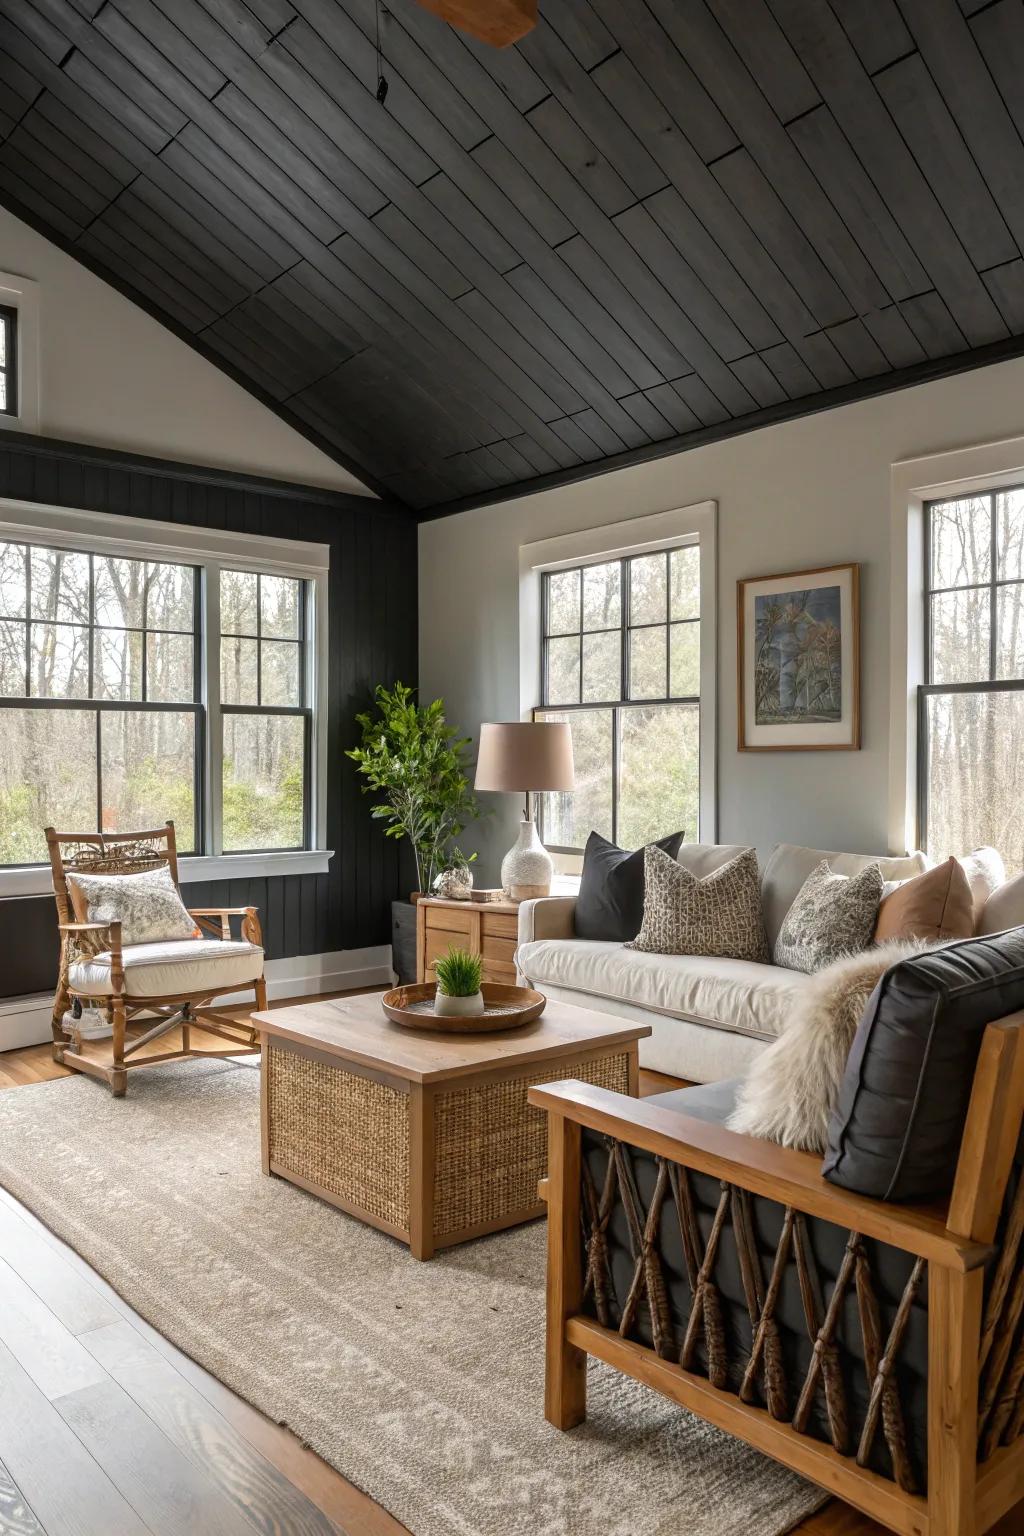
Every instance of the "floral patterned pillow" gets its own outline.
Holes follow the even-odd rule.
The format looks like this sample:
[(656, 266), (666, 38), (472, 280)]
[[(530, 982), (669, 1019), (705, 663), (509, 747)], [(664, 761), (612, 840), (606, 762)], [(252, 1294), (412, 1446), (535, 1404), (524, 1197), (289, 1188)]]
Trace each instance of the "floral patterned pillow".
[(814, 973), (844, 956), (863, 952), (872, 946), (879, 906), (883, 895), (884, 881), (878, 864), (871, 864), (849, 878), (832, 872), (824, 859), (808, 877), (798, 893), (784, 920), (775, 946), (774, 964), (806, 973)]
[(167, 866), (162, 865), (155, 869), (128, 875), (95, 875), (67, 874), (67, 883), (77, 921), (105, 923), (120, 921), (122, 925), (122, 945), (192, 938), (200, 931), (184, 906)]

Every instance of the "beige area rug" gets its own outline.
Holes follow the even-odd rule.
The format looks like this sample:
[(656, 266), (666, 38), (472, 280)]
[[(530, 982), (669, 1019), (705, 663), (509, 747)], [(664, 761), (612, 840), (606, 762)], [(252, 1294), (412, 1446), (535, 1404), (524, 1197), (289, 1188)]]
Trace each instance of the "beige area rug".
[(429, 1264), (414, 1261), (403, 1246), (283, 1182), (262, 1176), (259, 1164), (258, 1072), (245, 1065), (192, 1063), (133, 1072), (124, 1101), (80, 1076), (0, 1093), (0, 1182), (85, 1258), (146, 1320), (233, 1389), (300, 1437), (419, 1536), (778, 1536), (825, 1502), (818, 1489), (603, 1365), (591, 1363), (588, 1421), (565, 1435), (542, 1419), (545, 1225), (539, 1222), (446, 1251)]

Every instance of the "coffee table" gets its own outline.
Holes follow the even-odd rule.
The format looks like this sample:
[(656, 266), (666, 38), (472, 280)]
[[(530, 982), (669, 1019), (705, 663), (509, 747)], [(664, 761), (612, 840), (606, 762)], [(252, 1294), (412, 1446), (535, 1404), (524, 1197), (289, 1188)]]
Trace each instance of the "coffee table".
[(546, 1117), (526, 1102), (529, 1086), (571, 1078), (636, 1096), (638, 1088), (637, 1043), (651, 1028), (552, 1000), (539, 1020), (513, 1031), (470, 1036), (408, 1030), (386, 1019), (377, 994), (310, 1002), (251, 1016), (261, 1033), (261, 1113), (263, 1170), (293, 1183), (408, 1244), (414, 1257), (429, 1260), (436, 1250), (543, 1215), (537, 1187), (547, 1168)]

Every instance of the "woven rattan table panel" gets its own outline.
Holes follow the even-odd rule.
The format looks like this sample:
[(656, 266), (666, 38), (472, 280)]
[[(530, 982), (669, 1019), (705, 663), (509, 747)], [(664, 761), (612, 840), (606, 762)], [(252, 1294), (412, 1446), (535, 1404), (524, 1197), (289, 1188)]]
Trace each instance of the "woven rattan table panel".
[(408, 1095), (377, 1081), (269, 1043), (267, 1055), (269, 1150), (271, 1164), (327, 1191), (384, 1222), (401, 1230), (409, 1226), (409, 1116)]
[(547, 1115), (526, 1103), (529, 1086), (572, 1078), (618, 1092), (628, 1093), (629, 1054), (621, 1052), (586, 1062), (561, 1061), (548, 1070), (526, 1069), (519, 1075), (488, 1083), (456, 1087), (436, 1094), (434, 1112), (434, 1236), (440, 1240), (445, 1234), (496, 1221), (537, 1204), (537, 1181), (545, 1175), (547, 1159)]

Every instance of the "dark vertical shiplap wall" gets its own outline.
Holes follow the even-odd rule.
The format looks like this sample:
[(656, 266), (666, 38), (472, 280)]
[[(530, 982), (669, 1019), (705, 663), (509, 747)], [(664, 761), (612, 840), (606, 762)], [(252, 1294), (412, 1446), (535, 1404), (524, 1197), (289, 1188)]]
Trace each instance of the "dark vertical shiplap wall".
[[(417, 528), (410, 516), (366, 498), (335, 496), (253, 481), (40, 440), (0, 440), (0, 496), (213, 528), (330, 543), (327, 846), (336, 850), (328, 874), (190, 884), (185, 892), (192, 905), (253, 903), (260, 908), (268, 958), (328, 952), (390, 941), (390, 902), (403, 888), (397, 843), (384, 839), (371, 817), (345, 749), (355, 739), (354, 717), (379, 681), (415, 681), (417, 654)], [(53, 898), (0, 899), (0, 996), (41, 992), (53, 984), (57, 945)]]

